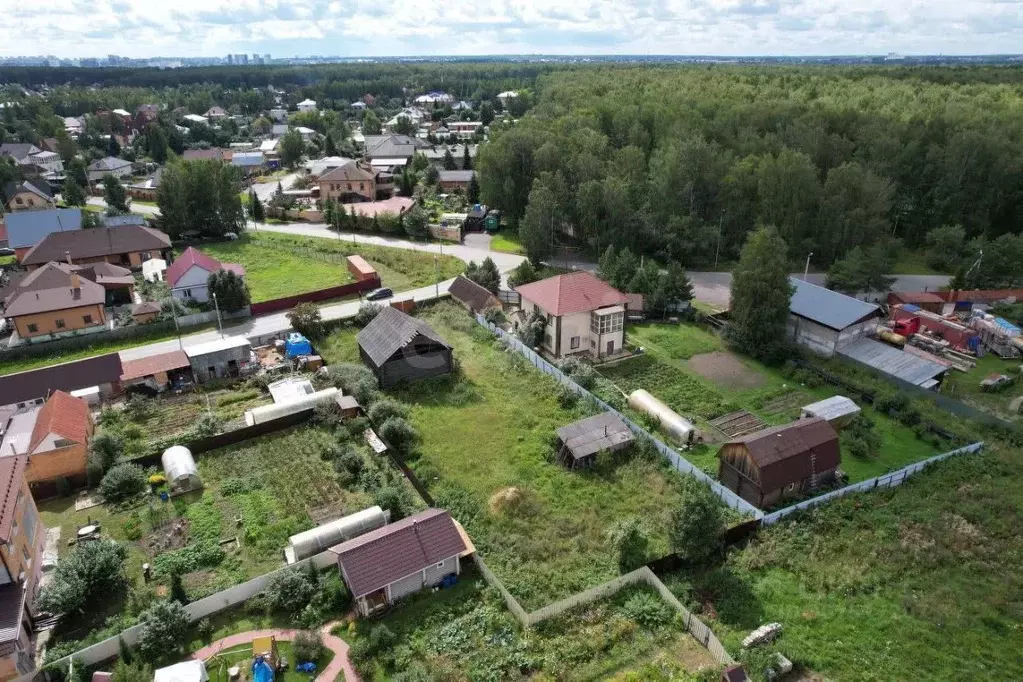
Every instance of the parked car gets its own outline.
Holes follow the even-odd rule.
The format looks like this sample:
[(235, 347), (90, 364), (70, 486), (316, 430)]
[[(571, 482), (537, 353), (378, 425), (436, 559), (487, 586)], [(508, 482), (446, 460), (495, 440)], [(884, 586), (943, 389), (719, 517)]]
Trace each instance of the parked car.
[(389, 298), (393, 296), (393, 291), (389, 288), (379, 288), (372, 291), (366, 296), (366, 300), (373, 301)]

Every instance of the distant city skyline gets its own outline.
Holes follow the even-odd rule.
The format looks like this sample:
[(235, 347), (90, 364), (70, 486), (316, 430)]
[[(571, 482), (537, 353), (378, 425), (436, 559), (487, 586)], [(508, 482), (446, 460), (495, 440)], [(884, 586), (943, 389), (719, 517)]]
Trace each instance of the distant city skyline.
[(900, 53), (910, 55), (975, 55), (1016, 53), (1023, 50), (1023, 0), (616, 0), (448, 0), (432, 3), (368, 0), (177, 0), (171, 4), (133, 0), (51, 0), (46, 3), (20, 3), (4, 11), (9, 26), (25, 27), (9, 33), (0, 44), (0, 57), (52, 55), (56, 59), (86, 58), (100, 59), (114, 53), (130, 58), (225, 58), (229, 54), (271, 54), (285, 58), (307, 58), (316, 55), (349, 58), (551, 54), (564, 55), (615, 55), (826, 56)]

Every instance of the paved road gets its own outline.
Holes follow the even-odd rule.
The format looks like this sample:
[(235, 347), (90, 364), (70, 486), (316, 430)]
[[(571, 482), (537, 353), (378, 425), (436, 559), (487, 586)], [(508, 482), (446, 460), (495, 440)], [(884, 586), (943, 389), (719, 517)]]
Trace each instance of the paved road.
[[(146, 215), (155, 215), (159, 213), (159, 209), (155, 206), (140, 204), (133, 202), (130, 205), (131, 212)], [(86, 200), (88, 204), (93, 206), (106, 207), (106, 203), (102, 197), (90, 197)]]
[(276, 190), (279, 181), (283, 189), (289, 189), (297, 178), (299, 174), (297, 172), (288, 174), (270, 182), (253, 184), (252, 187), (261, 201), (268, 201)]

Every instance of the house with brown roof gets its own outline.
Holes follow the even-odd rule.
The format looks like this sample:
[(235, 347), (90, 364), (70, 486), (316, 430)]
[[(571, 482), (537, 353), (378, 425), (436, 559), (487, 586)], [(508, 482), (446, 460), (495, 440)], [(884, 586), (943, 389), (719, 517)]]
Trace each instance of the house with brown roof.
[(50, 233), (24, 255), (21, 263), (31, 270), (51, 261), (60, 261), (81, 264), (104, 262), (131, 268), (140, 268), (142, 263), (152, 258), (171, 259), (171, 241), (167, 234), (154, 228), (137, 225), (122, 225), (115, 227), (103, 227), (72, 231)]
[(214, 105), (203, 114), (203, 116), (211, 120), (223, 118), (227, 117), (229, 115), (227, 111), (221, 107)]
[(607, 284), (590, 272), (577, 271), (519, 286), (514, 290), (521, 295), (521, 309), (526, 316), (537, 313), (547, 319), (541, 348), (550, 356), (560, 358), (587, 353), (594, 358), (607, 358), (621, 353), (624, 348), (624, 326), (627, 300), (626, 295)]
[(449, 287), (449, 294), (471, 312), (476, 313), (482, 313), (491, 307), (501, 309), (501, 302), (492, 292), (460, 274)]
[(23, 339), (37, 338), (47, 335), (60, 336), (88, 330), (99, 331), (106, 325), (106, 318), (104, 309), (107, 294), (103, 286), (82, 276), (69, 265), (52, 262), (31, 272), (20, 281), (14, 292), (4, 302), (4, 316), (11, 319), (16, 332)]
[(329, 198), (342, 203), (350, 203), (368, 201), (374, 201), (377, 197), (377, 171), (362, 166), (353, 160), (345, 164), (328, 171), (320, 176), (318, 181), (321, 200)]
[(184, 301), (208, 302), (209, 298), (207, 284), (208, 278), (211, 274), (220, 270), (226, 270), (234, 273), (243, 279), (246, 271), (242, 265), (231, 263), (224, 263), (190, 246), (168, 267), (164, 274), (164, 278), (171, 290), (174, 297)]
[(48, 366), (0, 376), (0, 409), (7, 407), (23, 408), (35, 404), (42, 404), (44, 399), (51, 393), (58, 390), (70, 392), (88, 388), (99, 387), (101, 396), (110, 396), (119, 390), (119, 383), (123, 370), (119, 353), (113, 352), (76, 361), (52, 364)]
[(762, 509), (769, 508), (784, 498), (808, 492), (833, 479), (841, 458), (837, 432), (826, 419), (810, 418), (758, 431), (725, 443), (718, 452), (719, 466), (718, 479), (725, 486), (752, 504)]
[[(182, 350), (177, 350), (166, 353), (150, 355), (134, 360), (123, 361), (123, 372), (120, 378), (121, 384), (126, 392), (138, 391), (147, 393), (165, 391), (177, 377), (191, 379), (191, 365), (187, 354)], [(141, 387), (146, 386), (149, 390)]]
[(0, 680), (10, 680), (32, 672), (35, 668), (35, 647), (31, 607), (37, 595), (41, 573), (46, 533), (28, 486), (25, 474), (28, 459), (24, 456), (0, 457)]
[(447, 511), (439, 509), (430, 509), (361, 535), (330, 549), (336, 555), (341, 574), (352, 595), (360, 614), (368, 616), (407, 596), (426, 588), (440, 584), (447, 576), (460, 574), (460, 558), (468, 552), (468, 547), (458, 527)]
[[(75, 487), (87, 484), (86, 467), (88, 443), (93, 432), (93, 426), (87, 402), (62, 391), (55, 391), (43, 406), (35, 409), (35, 420), (28, 441), (9, 445), (14, 449), (20, 450), (15, 454), (28, 456), (27, 480), (36, 497), (54, 495), (57, 491), (57, 481), (63, 479)], [(5, 457), (13, 453), (4, 452)]]

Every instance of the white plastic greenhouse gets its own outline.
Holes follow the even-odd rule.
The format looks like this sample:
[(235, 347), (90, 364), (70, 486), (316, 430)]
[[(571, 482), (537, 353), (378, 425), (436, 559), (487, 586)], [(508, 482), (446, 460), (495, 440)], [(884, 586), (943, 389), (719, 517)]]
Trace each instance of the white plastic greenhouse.
[(644, 389), (637, 389), (628, 396), (628, 405), (635, 410), (645, 413), (657, 420), (659, 428), (682, 444), (690, 444), (701, 439), (693, 423), (672, 410), (663, 402)]
[(390, 512), (385, 512), (378, 506), (373, 506), (323, 525), (289, 537), (289, 545), (285, 550), (286, 560), (290, 564), (315, 555), (329, 548), (387, 524)]
[(338, 388), (331, 387), (326, 389), (297, 397), (287, 402), (261, 406), (246, 411), (244, 415), (246, 424), (250, 426), (315, 408), (317, 404), (331, 402), (339, 392)]
[(161, 461), (168, 484), (172, 492), (185, 492), (203, 487), (194, 458), (188, 448), (176, 444), (164, 451)]

